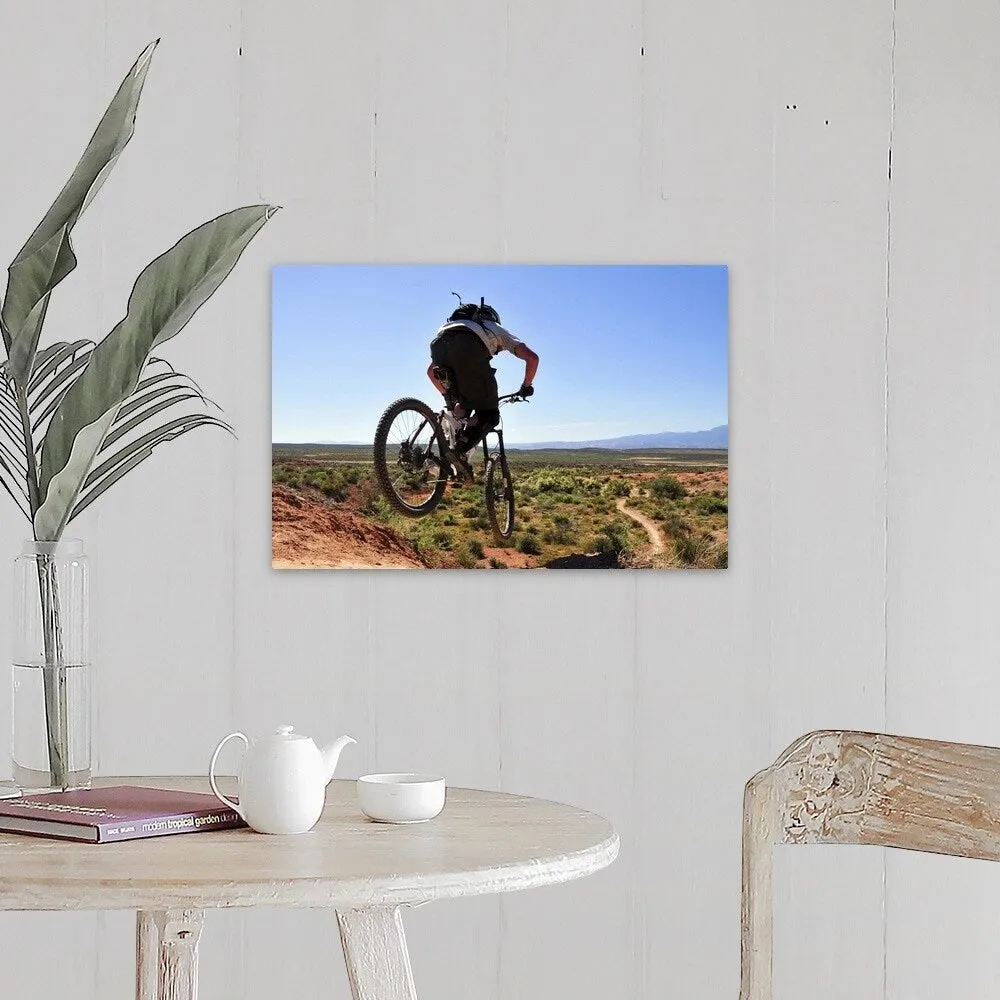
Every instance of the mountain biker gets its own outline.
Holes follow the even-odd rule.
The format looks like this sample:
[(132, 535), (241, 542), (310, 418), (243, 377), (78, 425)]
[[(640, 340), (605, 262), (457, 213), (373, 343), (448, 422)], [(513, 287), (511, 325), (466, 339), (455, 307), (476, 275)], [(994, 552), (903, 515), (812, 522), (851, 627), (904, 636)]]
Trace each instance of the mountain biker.
[[(464, 428), (458, 432), (454, 449), (446, 454), (461, 479), (470, 480), (474, 477), (467, 455), (500, 421), (498, 391), (494, 368), (490, 364), (491, 359), (504, 349), (525, 362), (524, 378), (517, 395), (530, 396), (535, 392), (532, 384), (539, 362), (538, 355), (501, 325), (498, 312), (481, 299), (480, 304), (460, 304), (441, 327), (430, 344), (431, 363), (426, 373), (457, 418), (469, 417)], [(440, 377), (438, 367), (450, 370), (451, 384), (447, 387)]]

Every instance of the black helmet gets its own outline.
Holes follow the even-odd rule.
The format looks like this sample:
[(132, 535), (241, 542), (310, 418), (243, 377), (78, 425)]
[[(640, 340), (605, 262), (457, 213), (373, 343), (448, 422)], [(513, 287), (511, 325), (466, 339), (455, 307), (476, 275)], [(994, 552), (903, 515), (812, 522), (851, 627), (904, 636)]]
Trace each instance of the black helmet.
[(449, 321), (459, 321), (465, 319), (476, 319), (478, 314), (478, 307), (473, 304), (469, 303), (460, 305), (449, 315)]
[(500, 323), (500, 317), (496, 310), (491, 306), (482, 302), (479, 308), (479, 315), (481, 319), (491, 321), (499, 325)]

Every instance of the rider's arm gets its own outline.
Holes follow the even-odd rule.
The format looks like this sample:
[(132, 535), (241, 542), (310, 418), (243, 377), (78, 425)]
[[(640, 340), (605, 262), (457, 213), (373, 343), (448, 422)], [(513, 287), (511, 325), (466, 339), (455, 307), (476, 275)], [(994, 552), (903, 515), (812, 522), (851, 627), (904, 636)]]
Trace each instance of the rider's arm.
[(430, 380), (441, 395), (445, 396), (445, 389), (444, 385), (436, 375), (435, 370), (436, 365), (432, 362), (427, 370), (427, 374)]
[(538, 355), (526, 345), (523, 343), (519, 343), (512, 352), (516, 358), (517, 357), (525, 362), (525, 373), (523, 383), (525, 385), (531, 385), (538, 367), (539, 359)]

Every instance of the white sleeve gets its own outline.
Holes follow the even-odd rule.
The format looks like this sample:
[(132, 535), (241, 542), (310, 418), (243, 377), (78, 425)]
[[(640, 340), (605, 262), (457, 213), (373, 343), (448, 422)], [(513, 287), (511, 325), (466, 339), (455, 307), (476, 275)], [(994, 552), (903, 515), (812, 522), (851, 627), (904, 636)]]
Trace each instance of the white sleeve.
[(486, 321), (486, 325), (490, 331), (494, 333), (500, 342), (503, 349), (513, 353), (517, 347), (524, 343), (503, 327), (491, 321)]

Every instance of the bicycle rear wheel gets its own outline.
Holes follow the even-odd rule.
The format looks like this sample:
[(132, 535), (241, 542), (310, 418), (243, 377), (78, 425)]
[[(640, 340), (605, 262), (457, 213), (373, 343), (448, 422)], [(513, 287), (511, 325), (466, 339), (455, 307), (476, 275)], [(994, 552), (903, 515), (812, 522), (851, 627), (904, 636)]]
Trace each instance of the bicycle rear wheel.
[(495, 536), (499, 539), (509, 538), (514, 529), (514, 494), (512, 477), (506, 463), (494, 456), (489, 459), (485, 477), (485, 496), (488, 519)]
[(449, 468), (444, 460), (445, 442), (435, 414), (425, 403), (412, 397), (394, 401), (384, 412), (377, 426), (374, 444), (374, 462), (376, 478), (388, 502), (397, 510), (406, 515), (416, 517), (428, 513), (438, 505), (445, 491)]

